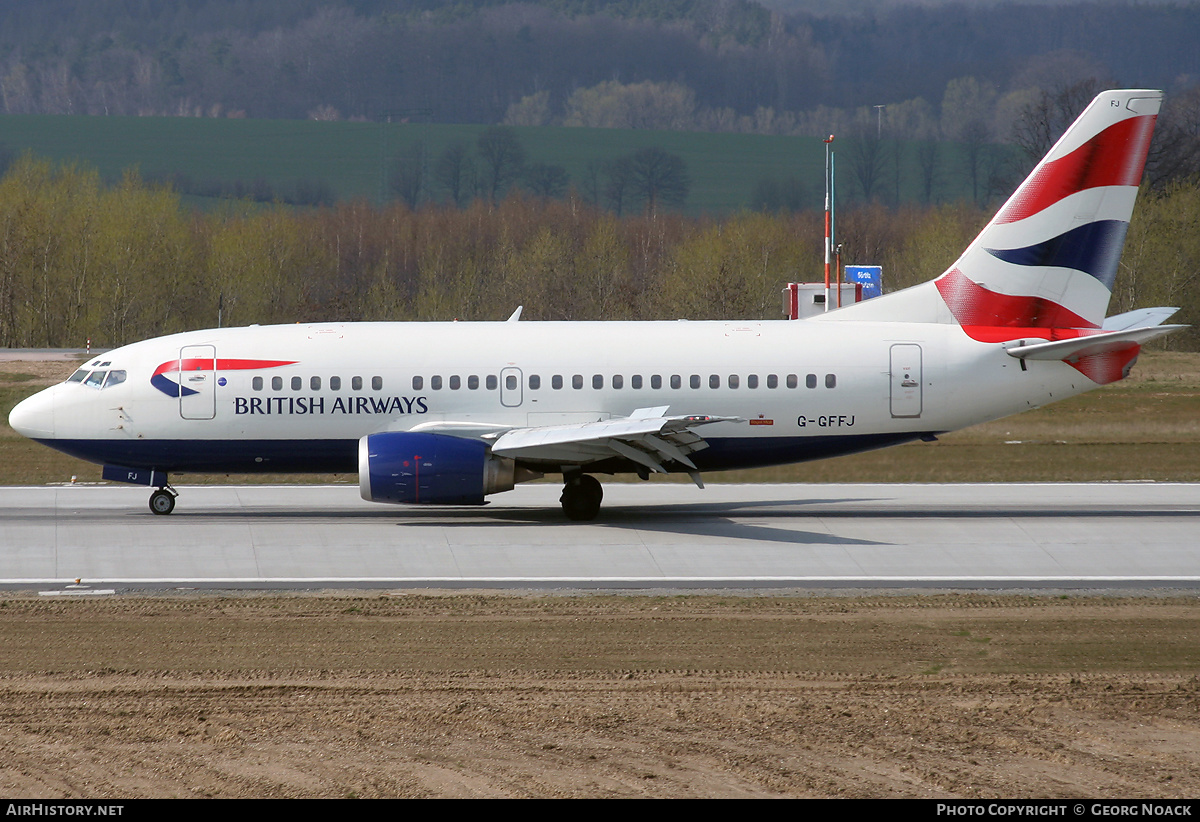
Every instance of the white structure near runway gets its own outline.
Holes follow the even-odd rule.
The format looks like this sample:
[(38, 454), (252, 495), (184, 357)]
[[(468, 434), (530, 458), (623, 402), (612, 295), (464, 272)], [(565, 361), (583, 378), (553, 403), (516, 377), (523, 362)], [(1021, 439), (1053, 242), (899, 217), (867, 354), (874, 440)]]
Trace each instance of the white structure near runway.
[(545, 484), (526, 485), (485, 507), (380, 508), (360, 500), (356, 486), (191, 487), (189, 510), (163, 519), (129, 502), (141, 494), (136, 488), (76, 486), (4, 489), (0, 498), (0, 587), (61, 589), (78, 578), (97, 588), (363, 588), (460, 587), (547, 588), (699, 588), (912, 587), (1191, 588), (1200, 583), (1200, 485), (1161, 483), (925, 485), (711, 485), (705, 492), (679, 483), (611, 484), (607, 514), (594, 524), (568, 524), (552, 511), (559, 488)]

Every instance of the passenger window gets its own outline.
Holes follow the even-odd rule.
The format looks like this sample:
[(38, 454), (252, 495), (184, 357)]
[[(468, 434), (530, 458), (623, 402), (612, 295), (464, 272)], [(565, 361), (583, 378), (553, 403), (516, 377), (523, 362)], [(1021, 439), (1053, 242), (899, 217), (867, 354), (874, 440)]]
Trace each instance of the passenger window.
[(778, 376), (774, 374), (767, 375), (767, 389), (774, 389), (778, 387)]
[(329, 381), (329, 387), (332, 391), (336, 391), (340, 390), (341, 384), (341, 379), (337, 376), (332, 376)]
[(728, 388), (735, 389), (739, 387), (739, 375), (729, 375), (728, 380)]
[(560, 375), (554, 375), (551, 382), (552, 388), (556, 390), (562, 389), (564, 384), (563, 377)]
[(601, 389), (604, 383), (603, 376), (598, 374), (592, 376), (592, 385), (593, 389)]
[(381, 376), (373, 376), (372, 379), (372, 389), (376, 391), (382, 390), (383, 386), (383, 380)]
[(699, 389), (701, 386), (701, 379), (700, 375), (694, 374), (690, 376), (689, 384), (692, 389)]
[(747, 375), (747, 380), (746, 387), (749, 389), (754, 389), (758, 388), (759, 381), (758, 379), (758, 375), (754, 374)]
[(442, 386), (442, 377), (439, 375), (431, 376), (430, 382), (430, 386), (432, 390), (441, 390)]
[(283, 382), (282, 377), (278, 376), (274, 376), (272, 379), (272, 389), (276, 391), (282, 390), (283, 386)]
[(643, 379), (641, 375), (631, 375), (631, 388), (636, 389), (641, 389), (643, 386)]
[(709, 387), (713, 389), (720, 388), (720, 379), (719, 375), (713, 375), (709, 376)]
[(807, 374), (806, 377), (806, 387), (810, 389), (816, 388), (817, 384), (817, 378), (815, 374)]
[[(423, 376), (414, 376), (412, 379), (412, 386), (413, 390), (417, 391), (422, 390), (423, 386)], [(331, 382), (331, 388), (332, 386), (332, 380)]]
[(793, 374), (789, 374), (787, 377), (787, 386), (790, 390), (798, 387), (798, 379), (797, 375)]
[(836, 375), (832, 374), (827, 374), (825, 377), (825, 387), (831, 389), (836, 387)]
[(471, 390), (478, 390), (480, 383), (478, 375), (470, 375), (468, 378), (468, 388)]
[(583, 389), (583, 379), (582, 375), (577, 374), (572, 377), (572, 384), (574, 389)]
[(652, 389), (661, 389), (662, 385), (662, 379), (661, 375), (656, 375), (651, 376), (650, 384)]
[(540, 388), (540, 375), (530, 375), (528, 381), (530, 390), (535, 390)]
[(496, 390), (498, 386), (498, 378), (494, 375), (486, 375), (486, 388), (489, 390)]
[(682, 380), (680, 375), (672, 375), (670, 379), (670, 387), (673, 389), (679, 389), (682, 384)]
[(314, 391), (319, 391), (321, 387), (321, 378), (318, 376), (313, 376), (310, 380), (310, 389)]
[(263, 389), (264, 383), (262, 376), (255, 376), (252, 380), (252, 389), (255, 391), (260, 391)]
[(291, 390), (298, 391), (302, 389), (303, 381), (300, 376), (293, 376), (291, 379)]
[(611, 384), (613, 389), (621, 389), (623, 386), (623, 375), (613, 375), (611, 380)]
[(449, 388), (452, 390), (459, 390), (461, 386), (461, 378), (457, 375), (453, 375), (449, 377)]
[(357, 391), (361, 391), (363, 387), (363, 380), (361, 376), (353, 376), (351, 382), (352, 390)]

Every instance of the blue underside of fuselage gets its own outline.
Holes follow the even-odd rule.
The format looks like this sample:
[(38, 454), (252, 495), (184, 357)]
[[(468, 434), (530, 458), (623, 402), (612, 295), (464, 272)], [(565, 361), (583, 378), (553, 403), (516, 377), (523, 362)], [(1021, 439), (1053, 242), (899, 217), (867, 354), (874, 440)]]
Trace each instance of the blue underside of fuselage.
[[(169, 472), (202, 473), (354, 473), (358, 471), (358, 440), (138, 440), (134, 441), (42, 439), (38, 442), (92, 463)], [(709, 447), (690, 456), (700, 471), (713, 471), (781, 465), (855, 453), (915, 440), (935, 432), (908, 432), (904, 433), (765, 438), (716, 438), (708, 440)], [(585, 471), (597, 473), (627, 473), (640, 468), (627, 460), (615, 458), (585, 465)], [(554, 471), (554, 467), (533, 465), (540, 470)], [(682, 466), (667, 466), (685, 470)]]

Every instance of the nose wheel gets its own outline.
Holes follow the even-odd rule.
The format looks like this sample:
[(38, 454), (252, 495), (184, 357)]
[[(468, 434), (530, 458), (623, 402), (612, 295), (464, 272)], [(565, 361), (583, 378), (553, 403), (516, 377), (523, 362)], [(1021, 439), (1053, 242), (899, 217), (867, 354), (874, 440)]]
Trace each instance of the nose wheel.
[(153, 492), (149, 500), (149, 507), (152, 512), (157, 515), (169, 515), (174, 509), (177, 492), (168, 487), (163, 487)]
[(564, 512), (568, 519), (575, 521), (589, 521), (594, 519), (598, 514), (603, 496), (602, 485), (591, 475), (581, 474), (567, 479), (560, 500)]

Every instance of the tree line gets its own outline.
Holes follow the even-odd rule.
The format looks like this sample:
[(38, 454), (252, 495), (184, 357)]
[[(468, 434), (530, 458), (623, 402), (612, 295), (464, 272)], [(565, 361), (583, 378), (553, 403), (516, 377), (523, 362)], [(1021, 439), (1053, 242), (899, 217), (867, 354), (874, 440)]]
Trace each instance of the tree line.
[[(820, 213), (771, 214), (747, 212), (716, 220), (645, 211), (621, 217), (571, 196), (561, 200), (533, 197), (517, 189), (493, 201), (479, 198), (462, 209), (446, 204), (376, 206), (360, 200), (309, 210), (251, 204), (205, 215), (186, 209), (175, 191), (128, 174), (117, 184), (105, 185), (94, 170), (26, 157), (18, 158), (0, 180), (0, 347), (115, 346), (156, 335), (216, 325), (220, 306), (224, 325), (310, 321), (503, 319), (521, 304), (528, 320), (645, 319), (772, 319), (780, 316), (783, 283), (821, 279), (823, 222)], [(1131, 224), (1110, 313), (1147, 305), (1185, 305), (1179, 321), (1194, 322), (1200, 289), (1200, 188), (1177, 183), (1161, 191), (1145, 191)], [(925, 281), (946, 270), (989, 216), (971, 204), (888, 208), (877, 202), (838, 213), (838, 231), (847, 264), (881, 264), (888, 291)], [(1165, 346), (1197, 347), (1200, 335), (1192, 331), (1166, 338)]]

